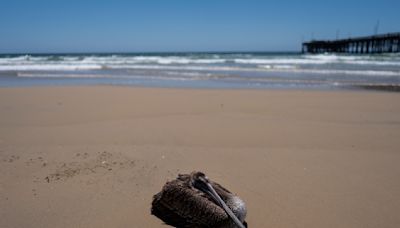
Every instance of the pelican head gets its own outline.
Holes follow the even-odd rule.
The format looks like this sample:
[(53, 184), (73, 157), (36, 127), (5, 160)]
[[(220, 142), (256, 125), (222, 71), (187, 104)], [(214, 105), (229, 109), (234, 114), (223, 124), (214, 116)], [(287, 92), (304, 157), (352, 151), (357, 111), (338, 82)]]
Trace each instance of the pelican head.
[(192, 176), (191, 180), (192, 186), (207, 194), (213, 198), (225, 211), (233, 221), (239, 228), (243, 228), (247, 227), (247, 224), (243, 224), (227, 205), (221, 198), (212, 186), (208, 178), (204, 173), (200, 172), (194, 172), (190, 175)]
[(209, 183), (209, 179), (204, 173), (200, 172), (194, 172), (190, 175), (192, 176), (191, 181), (192, 185), (196, 188), (202, 191), (204, 190), (208, 190), (208, 186), (207, 186), (210, 182)]

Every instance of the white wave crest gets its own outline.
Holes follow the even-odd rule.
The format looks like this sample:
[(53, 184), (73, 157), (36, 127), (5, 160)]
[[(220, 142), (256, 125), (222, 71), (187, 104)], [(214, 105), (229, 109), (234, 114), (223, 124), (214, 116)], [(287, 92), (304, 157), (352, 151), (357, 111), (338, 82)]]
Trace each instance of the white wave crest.
[(241, 65), (312, 65), (335, 64), (363, 65), (380, 66), (400, 66), (400, 56), (359, 56), (325, 55), (298, 55), (294, 56), (286, 55), (282, 56), (234, 55), (215, 55), (202, 56), (200, 55), (180, 56), (169, 55), (167, 56), (132, 56), (126, 55), (90, 56), (72, 56), (66, 55), (32, 56), (28, 55), (11, 57), (0, 57), (0, 66), (5, 66), (46, 65), (99, 65), (122, 66), (126, 66), (146, 64), (167, 65), (215, 65), (226, 64), (230, 65), (234, 64)]
[(277, 72), (299, 73), (321, 74), (335, 74), (350, 75), (354, 75), (375, 76), (396, 76), (400, 77), (400, 71), (370, 70), (350, 70), (328, 69), (308, 69), (290, 68), (286, 68), (272, 67), (269, 65), (261, 65), (258, 67), (265, 69), (266, 71)]
[(0, 71), (44, 71), (48, 70), (55, 71), (65, 71), (84, 70), (92, 70), (101, 69), (104, 67), (100, 65), (0, 65)]

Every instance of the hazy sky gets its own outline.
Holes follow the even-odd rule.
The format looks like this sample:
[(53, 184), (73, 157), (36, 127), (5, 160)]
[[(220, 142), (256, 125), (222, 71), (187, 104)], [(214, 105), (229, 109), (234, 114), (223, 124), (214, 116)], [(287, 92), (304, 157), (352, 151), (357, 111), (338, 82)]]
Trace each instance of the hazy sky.
[(400, 0), (333, 0), (329, 1), (317, 0), (279, 0), (275, 1), (237, 0), (125, 0), (0, 0), (0, 53), (59, 52), (104, 52), (179, 51), (299, 51), (302, 39), (309, 40), (313, 34), (315, 39), (335, 38), (338, 30), (341, 37), (368, 35), (373, 33), (375, 24), (380, 20), (379, 33), (400, 32)]

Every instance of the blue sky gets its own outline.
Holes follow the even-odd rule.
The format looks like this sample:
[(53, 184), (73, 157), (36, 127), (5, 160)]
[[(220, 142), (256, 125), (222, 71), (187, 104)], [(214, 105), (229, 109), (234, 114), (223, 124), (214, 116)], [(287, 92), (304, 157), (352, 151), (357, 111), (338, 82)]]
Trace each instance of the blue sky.
[(309, 40), (313, 34), (315, 39), (334, 39), (338, 30), (340, 37), (371, 35), (378, 19), (380, 22), (379, 33), (400, 32), (400, 0), (339, 0), (335, 1), (309, 0), (278, 0), (274, 1), (238, 0), (125, 0), (0, 0), (0, 53), (81, 52), (128, 52), (187, 51), (299, 51), (302, 39)]

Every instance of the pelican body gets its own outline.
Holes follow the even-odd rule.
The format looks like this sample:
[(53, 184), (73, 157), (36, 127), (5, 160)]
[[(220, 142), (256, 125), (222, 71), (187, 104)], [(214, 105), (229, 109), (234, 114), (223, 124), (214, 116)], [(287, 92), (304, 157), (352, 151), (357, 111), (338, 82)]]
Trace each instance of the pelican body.
[(161, 191), (154, 196), (152, 204), (151, 213), (169, 225), (181, 228), (204, 228), (208, 227), (219, 228), (244, 228), (248, 226), (245, 220), (247, 212), (246, 205), (241, 199), (219, 184), (209, 180), (207, 176), (200, 172), (193, 172), (190, 174), (180, 174), (176, 179), (166, 183)]

